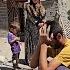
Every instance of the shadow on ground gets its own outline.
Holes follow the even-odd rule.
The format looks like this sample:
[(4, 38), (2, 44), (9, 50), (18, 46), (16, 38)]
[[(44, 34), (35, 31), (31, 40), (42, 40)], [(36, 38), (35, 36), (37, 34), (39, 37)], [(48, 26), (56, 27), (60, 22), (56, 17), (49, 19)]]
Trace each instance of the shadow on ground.
[(4, 67), (0, 67), (0, 70), (13, 70), (10, 68)]
[(19, 59), (19, 63), (22, 64), (26, 65), (26, 63), (25, 59)]
[[(28, 65), (25, 60), (26, 59), (19, 59), (19, 63), (24, 65)], [(7, 61), (10, 63), (12, 63), (12, 61)]]

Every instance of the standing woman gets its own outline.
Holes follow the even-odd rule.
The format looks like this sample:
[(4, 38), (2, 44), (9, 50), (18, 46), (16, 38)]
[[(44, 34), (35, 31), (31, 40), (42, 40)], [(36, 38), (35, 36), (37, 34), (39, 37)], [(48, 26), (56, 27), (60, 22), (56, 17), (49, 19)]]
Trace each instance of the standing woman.
[[(39, 32), (38, 27), (42, 25), (41, 23), (41, 25), (39, 24), (44, 18), (45, 20), (45, 16), (46, 12), (45, 9), (41, 3), (40, 0), (30, 0), (30, 3), (26, 5), (27, 16), (26, 20), (25, 31), (25, 38), (26, 50), (25, 48), (26, 54), (25, 55), (26, 63), (28, 63), (28, 58), (34, 51), (34, 47), (35, 49), (38, 43), (39, 37)], [(28, 56), (28, 54), (29, 54), (29, 55)]]

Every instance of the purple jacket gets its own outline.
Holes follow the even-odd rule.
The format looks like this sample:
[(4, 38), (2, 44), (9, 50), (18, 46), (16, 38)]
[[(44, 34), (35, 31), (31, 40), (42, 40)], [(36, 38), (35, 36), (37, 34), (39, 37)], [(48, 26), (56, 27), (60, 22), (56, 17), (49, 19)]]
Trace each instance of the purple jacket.
[(8, 35), (8, 41), (11, 46), (11, 50), (13, 54), (15, 54), (20, 53), (20, 49), (21, 51), (19, 43), (15, 41), (15, 42), (11, 44), (11, 42), (15, 37), (15, 35), (13, 33), (9, 32)]

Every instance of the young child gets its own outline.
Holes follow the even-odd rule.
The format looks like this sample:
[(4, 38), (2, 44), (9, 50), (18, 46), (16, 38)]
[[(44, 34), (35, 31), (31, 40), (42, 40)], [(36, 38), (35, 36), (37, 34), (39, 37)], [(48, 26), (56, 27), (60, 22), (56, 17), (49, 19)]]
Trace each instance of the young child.
[(20, 39), (21, 38), (17, 37), (17, 33), (18, 31), (17, 26), (16, 26), (12, 24), (11, 23), (9, 30), (8, 37), (8, 41), (11, 47), (12, 55), (12, 61), (14, 70), (17, 68), (19, 68), (18, 65), (20, 52), (21, 51), (19, 43)]

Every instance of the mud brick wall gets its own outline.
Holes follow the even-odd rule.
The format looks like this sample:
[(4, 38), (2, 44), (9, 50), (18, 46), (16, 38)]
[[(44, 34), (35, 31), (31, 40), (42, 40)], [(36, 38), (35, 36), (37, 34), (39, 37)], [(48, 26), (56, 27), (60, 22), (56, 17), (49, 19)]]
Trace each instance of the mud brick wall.
[(8, 29), (8, 18), (7, 7), (7, 3), (6, 2), (2, 2), (1, 0), (0, 5), (0, 29)]

